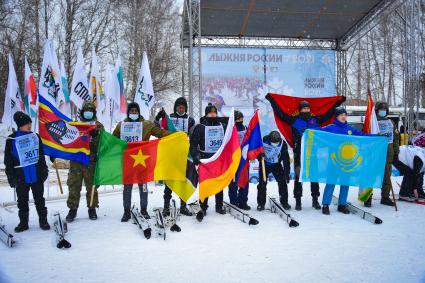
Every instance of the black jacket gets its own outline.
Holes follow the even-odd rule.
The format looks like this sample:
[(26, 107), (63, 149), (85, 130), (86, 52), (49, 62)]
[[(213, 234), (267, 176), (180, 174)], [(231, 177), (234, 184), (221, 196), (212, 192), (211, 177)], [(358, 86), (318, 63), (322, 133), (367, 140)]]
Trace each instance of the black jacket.
[(225, 132), (226, 128), (226, 125), (222, 123), (220, 118), (212, 118), (202, 117), (200, 120), (200, 124), (197, 124), (194, 128), (192, 133), (190, 137), (190, 153), (196, 164), (201, 159), (208, 158), (214, 155), (214, 153), (208, 153), (204, 152), (205, 150), (205, 126), (215, 126), (222, 125)]

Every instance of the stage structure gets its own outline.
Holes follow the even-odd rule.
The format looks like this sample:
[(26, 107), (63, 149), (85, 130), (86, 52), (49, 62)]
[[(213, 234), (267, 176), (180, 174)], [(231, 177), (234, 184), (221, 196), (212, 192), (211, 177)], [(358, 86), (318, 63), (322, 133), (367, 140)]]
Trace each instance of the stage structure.
[(420, 67), (417, 62), (419, 57), (420, 22), (418, 13), (420, 0), (340, 0), (336, 1), (322, 0), (271, 0), (267, 1), (251, 0), (185, 0), (182, 17), (181, 49), (183, 54), (182, 92), (184, 96), (188, 98), (190, 106), (190, 114), (197, 118), (201, 117), (205, 106), (202, 100), (202, 49), (210, 47), (227, 48), (246, 48), (314, 50), (330, 50), (335, 52), (336, 76), (335, 82), (336, 94), (344, 96), (347, 92), (347, 67), (350, 63), (350, 58), (347, 58), (347, 50), (379, 23), (382, 18), (402, 8), (406, 9), (405, 28), (406, 49), (405, 47), (404, 102), (409, 129), (413, 129), (414, 114), (417, 110), (414, 105), (419, 105), (419, 83)]

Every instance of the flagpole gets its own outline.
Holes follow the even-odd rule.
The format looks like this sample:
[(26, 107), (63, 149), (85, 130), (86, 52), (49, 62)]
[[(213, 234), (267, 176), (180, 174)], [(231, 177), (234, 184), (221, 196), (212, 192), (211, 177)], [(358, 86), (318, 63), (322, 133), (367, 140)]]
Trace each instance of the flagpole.
[(63, 194), (63, 190), (59, 174), (57, 166), (56, 160), (55, 158), (53, 162), (55, 169), (58, 181), (59, 189), (61, 194)]
[(395, 197), (394, 191), (391, 185), (391, 191), (394, 204), (396, 213), (398, 210), (398, 209)]

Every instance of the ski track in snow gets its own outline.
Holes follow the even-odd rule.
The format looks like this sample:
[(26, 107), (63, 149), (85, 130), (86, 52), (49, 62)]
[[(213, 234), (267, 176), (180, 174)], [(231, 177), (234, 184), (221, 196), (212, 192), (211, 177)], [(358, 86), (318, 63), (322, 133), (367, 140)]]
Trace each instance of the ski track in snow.
[[(198, 223), (194, 217), (181, 216), (178, 224), (183, 230), (179, 233), (167, 231), (167, 240), (154, 236), (147, 241), (136, 225), (120, 222), (122, 211), (122, 192), (100, 195), (99, 219), (95, 221), (88, 220), (85, 197), (81, 198), (77, 219), (69, 225), (66, 237), (73, 246), (68, 250), (60, 250), (55, 247), (55, 234), (53, 230), (43, 231), (39, 229), (35, 206), (30, 205), (30, 230), (14, 235), (20, 241), (16, 247), (10, 249), (0, 244), (0, 282), (425, 282), (425, 268), (423, 264), (425, 255), (425, 206), (399, 202), (399, 213), (392, 208), (378, 204), (380, 196), (379, 191), (375, 191), (373, 208), (368, 210), (382, 219), (384, 224), (374, 225), (353, 215), (344, 215), (336, 211), (336, 206), (331, 205), (331, 216), (326, 216), (312, 208), (309, 185), (305, 185), (302, 212), (291, 210), (292, 215), (301, 225), (296, 228), (289, 228), (285, 221), (269, 211), (258, 212), (254, 209), (248, 213), (260, 221), (259, 225), (250, 227), (228, 215), (217, 215), (214, 210), (214, 197), (210, 199), (210, 207), (203, 223)], [(18, 222), (17, 207), (11, 207), (10, 212), (0, 208), (0, 216), (11, 233)], [(150, 185), (149, 208), (163, 206), (162, 188)], [(57, 209), (64, 219), (67, 212), (66, 201), (47, 202), (50, 216)], [(256, 208), (256, 186), (250, 184), (249, 205)], [(10, 189), (0, 186), (0, 202), (11, 199)], [(349, 200), (356, 205), (360, 204), (356, 200), (357, 188), (351, 188)], [(277, 184), (271, 181), (268, 192), (272, 195), (277, 195)], [(292, 181), (289, 190), (291, 206), (295, 205), (292, 195)], [(138, 191), (133, 189), (133, 202), (138, 202)], [(225, 201), (229, 197), (225, 189)]]

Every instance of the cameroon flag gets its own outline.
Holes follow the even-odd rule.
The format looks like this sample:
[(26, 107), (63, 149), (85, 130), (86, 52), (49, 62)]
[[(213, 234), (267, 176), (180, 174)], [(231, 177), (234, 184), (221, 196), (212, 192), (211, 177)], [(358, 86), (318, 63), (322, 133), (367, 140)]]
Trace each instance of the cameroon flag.
[(187, 158), (189, 147), (189, 142), (186, 134), (178, 132), (157, 140), (129, 143), (121, 140), (105, 131), (101, 131), (94, 180), (95, 185), (132, 184), (140, 184), (150, 182), (156, 180), (175, 180), (182, 181), (186, 180), (186, 174)]

